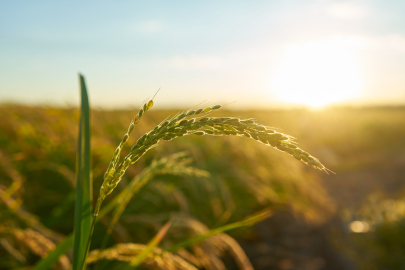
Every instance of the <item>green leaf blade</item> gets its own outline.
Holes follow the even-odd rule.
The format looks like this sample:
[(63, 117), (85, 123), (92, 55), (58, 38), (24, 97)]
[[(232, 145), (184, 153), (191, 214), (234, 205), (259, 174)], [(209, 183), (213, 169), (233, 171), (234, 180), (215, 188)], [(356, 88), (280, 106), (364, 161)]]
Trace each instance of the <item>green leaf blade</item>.
[(188, 239), (180, 243), (166, 249), (166, 251), (173, 252), (181, 248), (185, 248), (200, 242), (209, 237), (231, 230), (243, 227), (247, 227), (252, 226), (270, 217), (273, 213), (271, 209), (266, 209), (248, 217), (241, 221), (239, 221), (219, 227), (206, 232), (202, 234)]
[(90, 107), (84, 77), (79, 75), (81, 95), (81, 112), (78, 143), (77, 160), (77, 168), (76, 172), (77, 176), (76, 193), (74, 230), (73, 263), (73, 270), (80, 270), (87, 255), (87, 242), (91, 232), (92, 210), (91, 211), (92, 199), (92, 187), (90, 161), (91, 157), (90, 134)]

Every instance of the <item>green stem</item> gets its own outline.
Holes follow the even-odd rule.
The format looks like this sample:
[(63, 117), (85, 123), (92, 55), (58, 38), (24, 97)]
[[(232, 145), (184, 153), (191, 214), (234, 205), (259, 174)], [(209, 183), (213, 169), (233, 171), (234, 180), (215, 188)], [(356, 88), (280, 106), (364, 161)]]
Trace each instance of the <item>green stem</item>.
[(89, 251), (90, 246), (91, 242), (91, 240), (95, 225), (97, 217), (96, 215), (93, 215), (89, 236), (87, 240), (86, 249), (86, 251), (83, 258), (82, 264), (80, 268), (82, 270), (84, 270), (87, 264), (86, 262)]

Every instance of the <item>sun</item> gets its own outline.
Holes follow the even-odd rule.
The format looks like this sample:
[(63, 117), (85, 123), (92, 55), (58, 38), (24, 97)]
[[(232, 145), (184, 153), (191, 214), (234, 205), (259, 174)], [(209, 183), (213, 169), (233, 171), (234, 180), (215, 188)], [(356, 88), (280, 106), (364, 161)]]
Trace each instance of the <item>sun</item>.
[(273, 92), (277, 98), (286, 103), (306, 105), (313, 107), (320, 107), (351, 99), (359, 95), (362, 87), (362, 78), (357, 59), (346, 49), (338, 43), (331, 41), (327, 42), (311, 42), (303, 44), (293, 44), (288, 47), (286, 51), (285, 56), (275, 74), (272, 86)]

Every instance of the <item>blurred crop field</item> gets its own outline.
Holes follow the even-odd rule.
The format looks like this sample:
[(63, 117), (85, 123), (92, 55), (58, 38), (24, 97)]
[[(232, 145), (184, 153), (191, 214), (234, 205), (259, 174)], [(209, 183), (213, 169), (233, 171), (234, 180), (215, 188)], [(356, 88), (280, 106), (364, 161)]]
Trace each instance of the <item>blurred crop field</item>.
[[(161, 143), (131, 167), (113, 194), (117, 193), (154, 160), (180, 152), (185, 152), (194, 168), (208, 172), (205, 176), (191, 175), (159, 174), (137, 193), (128, 205), (114, 230), (108, 246), (118, 243), (148, 243), (171, 215), (175, 215), (196, 221), (208, 228), (214, 228), (240, 220), (259, 210), (270, 208), (273, 214), (270, 218), (252, 227), (242, 228), (227, 232), (242, 247), (255, 269), (405, 269), (405, 163), (405, 107), (370, 107), (366, 108), (332, 108), (320, 110), (246, 110), (242, 111), (222, 110), (211, 115), (256, 118), (260, 123), (277, 128), (282, 132), (296, 137), (300, 147), (320, 159), (325, 166), (337, 174), (328, 174), (316, 170), (279, 151), (247, 138), (192, 136)], [(0, 105), (0, 269), (28, 269), (73, 230), (75, 172), (79, 111), (73, 108), (33, 107), (18, 105)], [(92, 174), (94, 181), (94, 198), (98, 195), (103, 176), (111, 157), (137, 110), (93, 110), (91, 114), (92, 134)], [(208, 244), (192, 250), (194, 255), (203, 254), (209, 262), (195, 262), (200, 269), (242, 269), (234, 244), (217, 252)], [(160, 110), (153, 108), (138, 124), (129, 140), (129, 145), (134, 144), (138, 138), (170, 115), (175, 115), (179, 110)], [(179, 225), (170, 230), (159, 247), (164, 248), (187, 236), (188, 231)], [(96, 226), (92, 242), (92, 248), (101, 246), (110, 216)], [(69, 252), (54, 269), (68, 269)], [(110, 264), (103, 262), (98, 269), (116, 269)], [(129, 146), (123, 152), (128, 153)]]

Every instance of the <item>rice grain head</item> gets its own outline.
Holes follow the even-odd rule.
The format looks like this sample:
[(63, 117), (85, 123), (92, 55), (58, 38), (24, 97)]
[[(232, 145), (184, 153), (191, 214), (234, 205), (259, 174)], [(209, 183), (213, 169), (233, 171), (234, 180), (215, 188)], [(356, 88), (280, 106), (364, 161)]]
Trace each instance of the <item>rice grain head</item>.
[[(139, 244), (127, 243), (125, 244), (118, 244), (108, 249), (102, 250), (93, 250), (89, 255), (87, 261), (89, 264), (101, 260), (105, 259), (110, 260), (117, 260), (130, 262), (139, 254), (147, 248), (145, 245)], [(144, 266), (150, 269), (177, 270), (198, 270), (194, 266), (184, 260), (180, 257), (169, 252), (164, 251), (159, 248), (154, 248), (153, 251), (148, 254), (142, 266)]]
[[(236, 117), (206, 117), (204, 113), (219, 109), (221, 105), (217, 105), (212, 107), (201, 108), (197, 110), (184, 111), (178, 114), (170, 120), (167, 120), (156, 126), (154, 129), (140, 137), (129, 153), (119, 165), (118, 163), (119, 157), (124, 141), (124, 139), (116, 150), (104, 177), (104, 181), (101, 187), (96, 209), (94, 214), (97, 215), (102, 202), (107, 195), (117, 186), (128, 167), (136, 162), (149, 150), (157, 146), (160, 141), (164, 140), (169, 141), (176, 138), (191, 135), (206, 136), (244, 136), (252, 139), (286, 153), (303, 162), (317, 169), (327, 172), (329, 171), (319, 160), (297, 146), (293, 137), (276, 131), (271, 128), (258, 123), (253, 119), (243, 119)], [(138, 113), (139, 119), (143, 114), (149, 108), (148, 104), (154, 105), (148, 101)], [(134, 126), (134, 121), (132, 121), (125, 137), (130, 135)]]

